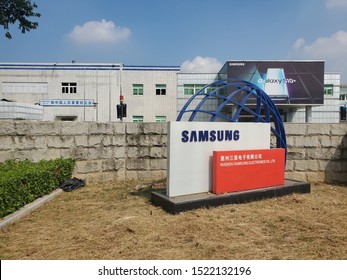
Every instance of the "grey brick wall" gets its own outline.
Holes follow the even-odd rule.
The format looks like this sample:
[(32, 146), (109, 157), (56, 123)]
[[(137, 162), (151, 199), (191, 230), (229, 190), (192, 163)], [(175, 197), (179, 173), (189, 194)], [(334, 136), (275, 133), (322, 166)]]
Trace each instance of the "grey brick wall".
[[(88, 181), (131, 180), (147, 181), (161, 179), (166, 177), (167, 150), (167, 125), (163, 123), (109, 123), (87, 122), (49, 122), (27, 121), (0, 121), (0, 161), (3, 162), (10, 159), (22, 160), (27, 159), (35, 161), (71, 157), (76, 159), (75, 176), (88, 179)], [(347, 184), (347, 124), (297, 124), (287, 123), (285, 126), (287, 135), (288, 153), (286, 168), (286, 178), (303, 181), (318, 182), (338, 182)]]

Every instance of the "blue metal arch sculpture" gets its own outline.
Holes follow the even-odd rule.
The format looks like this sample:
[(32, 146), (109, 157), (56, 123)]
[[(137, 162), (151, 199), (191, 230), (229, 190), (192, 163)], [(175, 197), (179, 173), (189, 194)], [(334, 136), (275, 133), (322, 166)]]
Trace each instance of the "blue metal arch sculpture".
[[(262, 89), (251, 83), (243, 80), (233, 79), (226, 79), (224, 80), (219, 80), (205, 86), (190, 98), (183, 107), (177, 118), (177, 121), (181, 121), (185, 114), (190, 114), (188, 121), (194, 121), (199, 114), (203, 114), (209, 116), (209, 121), (213, 122), (219, 119), (223, 121), (238, 122), (241, 114), (243, 111), (253, 118), (253, 122), (258, 122), (271, 123), (271, 131), (276, 138), (276, 148), (284, 148), (287, 155), (287, 148), (285, 130), (280, 114), (272, 100)], [(222, 112), (226, 105), (236, 105), (236, 112), (229, 116)], [(214, 100), (218, 108), (214, 111), (204, 109), (205, 105)], [(194, 109), (189, 109), (195, 99), (198, 103)], [(253, 108), (248, 105), (253, 102)]]

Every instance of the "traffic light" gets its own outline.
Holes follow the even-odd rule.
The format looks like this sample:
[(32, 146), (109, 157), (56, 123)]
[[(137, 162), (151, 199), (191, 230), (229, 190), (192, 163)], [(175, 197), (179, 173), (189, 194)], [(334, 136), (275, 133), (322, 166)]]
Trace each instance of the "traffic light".
[(127, 116), (127, 105), (125, 104), (118, 104), (117, 107), (117, 117), (118, 119), (122, 119), (122, 118)]

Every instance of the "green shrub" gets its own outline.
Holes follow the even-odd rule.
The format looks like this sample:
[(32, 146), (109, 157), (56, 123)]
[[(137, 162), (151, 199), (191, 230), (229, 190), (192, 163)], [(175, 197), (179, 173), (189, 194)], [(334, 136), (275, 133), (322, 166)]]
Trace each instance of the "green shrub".
[(51, 192), (66, 180), (70, 178), (74, 167), (75, 161), (72, 159), (55, 159), (57, 160), (43, 161), (35, 163), (28, 161), (8, 161), (4, 163), (0, 163), (0, 217), (3, 217), (15, 211), (38, 198)]

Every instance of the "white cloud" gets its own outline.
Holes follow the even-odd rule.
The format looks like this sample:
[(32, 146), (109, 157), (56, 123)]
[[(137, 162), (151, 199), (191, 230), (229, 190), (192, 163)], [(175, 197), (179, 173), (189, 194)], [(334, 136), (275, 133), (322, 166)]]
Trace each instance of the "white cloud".
[(197, 56), (191, 61), (188, 60), (182, 63), (181, 68), (181, 72), (190, 73), (216, 73), (221, 69), (222, 65), (216, 58), (209, 57), (205, 57)]
[(297, 39), (293, 46), (293, 50), (295, 51), (313, 58), (317, 58), (321, 57), (322, 58), (326, 57), (331, 58), (347, 58), (347, 32), (343, 31), (339, 31), (328, 37), (320, 37), (313, 42), (312, 44), (308, 44), (303, 38)]
[(112, 21), (106, 21), (104, 18), (100, 21), (89, 21), (85, 23), (81, 26), (77, 24), (73, 29), (68, 35), (69, 39), (76, 43), (80, 44), (99, 43), (118, 43), (127, 39), (128, 39), (131, 33), (130, 29), (123, 27), (119, 27), (115, 25)]
[(306, 42), (305, 41), (303, 38), (298, 38), (300, 39), (297, 39), (293, 46), (293, 50), (298, 50), (304, 46)]
[(293, 44), (291, 56), (302, 59), (311, 59), (326, 60), (326, 71), (332, 71), (341, 72), (341, 76), (347, 80), (347, 63), (346, 65), (347, 57), (347, 31), (339, 31), (335, 33), (328, 37), (320, 37), (310, 44), (306, 42), (304, 38), (300, 38)]
[(329, 8), (347, 8), (347, 0), (326, 0), (326, 6)]

